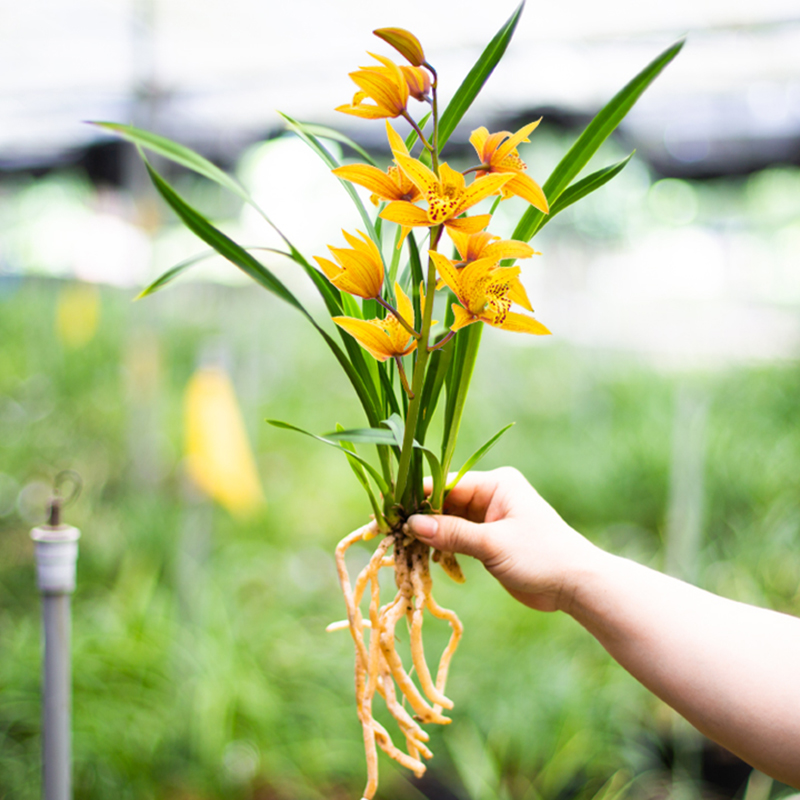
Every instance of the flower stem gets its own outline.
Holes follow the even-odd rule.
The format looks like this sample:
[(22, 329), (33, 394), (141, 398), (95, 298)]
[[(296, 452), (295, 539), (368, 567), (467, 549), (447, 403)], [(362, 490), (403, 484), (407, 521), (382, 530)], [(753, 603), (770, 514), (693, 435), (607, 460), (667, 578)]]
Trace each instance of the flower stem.
[[(405, 421), (405, 428), (397, 474), (395, 489), (395, 499), (402, 504), (406, 488), (409, 484), (409, 473), (414, 439), (418, 420), (426, 367), (429, 356), (428, 343), (432, 324), (433, 300), (436, 283), (436, 268), (433, 259), (429, 255), (426, 296), (429, 300), (425, 305), (420, 344), (417, 350), (418, 355), (414, 366), (410, 399)], [(431, 250), (436, 250), (443, 228), (441, 224), (432, 230)]]
[(424, 147), (429, 151), (430, 151), (433, 158), (434, 150), (434, 146), (426, 138), (414, 119), (405, 111), (401, 114), (410, 124), (417, 134)]
[(428, 347), (429, 352), (432, 352), (441, 348), (445, 346), (455, 335), (455, 331), (449, 330), (447, 334), (442, 340), (435, 344)]
[(439, 172), (439, 126), (438, 103), (438, 77), (436, 71), (426, 61), (424, 65), (432, 73), (433, 79), (431, 88), (432, 92), (433, 140), (433, 147), (431, 153), (433, 170), (438, 176)]
[(395, 361), (403, 388), (410, 400), (414, 398), (414, 394), (409, 386), (405, 370), (403, 366), (401, 356), (394, 356)]

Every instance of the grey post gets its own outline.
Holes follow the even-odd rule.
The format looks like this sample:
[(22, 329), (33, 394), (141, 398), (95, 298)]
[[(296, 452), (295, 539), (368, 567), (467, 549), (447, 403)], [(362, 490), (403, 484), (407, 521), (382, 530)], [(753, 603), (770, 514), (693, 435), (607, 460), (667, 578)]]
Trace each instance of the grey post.
[(43, 643), (43, 794), (44, 800), (72, 800), (71, 774), (71, 629), (70, 596), (75, 590), (79, 532), (75, 527), (59, 524), (58, 513), (53, 513), (51, 505), (51, 524), (35, 528), (30, 532), (35, 544), (38, 586), (42, 595)]

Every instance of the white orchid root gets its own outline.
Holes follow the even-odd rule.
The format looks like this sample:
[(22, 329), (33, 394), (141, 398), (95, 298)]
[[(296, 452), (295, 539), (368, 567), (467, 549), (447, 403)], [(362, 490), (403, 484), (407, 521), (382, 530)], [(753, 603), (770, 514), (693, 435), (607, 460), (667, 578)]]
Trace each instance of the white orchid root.
[[(440, 712), (453, 707), (452, 701), (444, 694), (449, 665), (463, 631), (463, 626), (455, 613), (438, 605), (432, 595), (432, 581), (429, 570), (430, 547), (400, 531), (385, 535), (352, 587), (345, 560), (345, 553), (354, 543), (371, 538), (375, 533), (375, 525), (366, 525), (342, 539), (336, 547), (336, 563), (347, 611), (347, 620), (330, 624), (328, 631), (349, 628), (355, 644), (355, 679), (357, 712), (363, 731), (367, 765), (367, 783), (363, 793), (363, 800), (374, 798), (378, 783), (377, 747), (420, 778), (427, 768), (421, 759), (430, 759), (432, 754), (426, 743), (430, 737), (418, 723), (450, 724), (451, 720)], [(422, 636), (423, 615), (426, 608), (433, 616), (448, 622), (452, 630), (450, 640), (441, 657), (434, 682), (425, 659)], [(376, 692), (383, 697), (405, 740), (407, 753), (395, 746), (388, 731), (372, 717), (372, 702)], [(404, 667), (395, 646), (395, 627), (404, 616), (409, 624), (413, 668), (421, 685), (419, 689)], [(380, 605), (379, 571), (384, 568), (394, 568), (398, 591), (393, 600), (384, 606)], [(364, 618), (360, 606), (368, 585), (370, 598), (368, 619)], [(397, 699), (396, 685), (413, 710), (413, 717)], [(369, 640), (365, 640), (364, 630), (369, 630)], [(393, 556), (386, 553), (393, 546)]]

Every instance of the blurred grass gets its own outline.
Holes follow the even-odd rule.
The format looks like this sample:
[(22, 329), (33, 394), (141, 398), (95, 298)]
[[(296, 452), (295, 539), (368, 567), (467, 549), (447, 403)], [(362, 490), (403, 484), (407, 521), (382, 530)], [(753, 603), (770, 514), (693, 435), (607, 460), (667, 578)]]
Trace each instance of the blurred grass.
[[(261, 291), (191, 284), (133, 305), (128, 291), (102, 289), (97, 334), (80, 348), (61, 343), (54, 328), (61, 281), (0, 283), (0, 798), (22, 800), (39, 796), (39, 610), (28, 530), (35, 522), (37, 486), (67, 466), (82, 473), (86, 491), (66, 517), (83, 531), (74, 617), (75, 796), (79, 800), (101, 798), (357, 798), (363, 778), (363, 749), (352, 696), (352, 645), (346, 633), (326, 634), (323, 627), (344, 614), (331, 553), (338, 538), (364, 521), (369, 507), (339, 454), (263, 424), (265, 416), (281, 418), (319, 432), (363, 423), (336, 365), (297, 316)], [(518, 423), (487, 457), (483, 469), (510, 463), (522, 470), (569, 522), (606, 547), (660, 568), (669, 487), (676, 390), (689, 384), (709, 398), (704, 529), (698, 572), (702, 586), (729, 596), (800, 615), (800, 427), (797, 423), (800, 369), (793, 363), (687, 375), (660, 373), (618, 354), (578, 351), (559, 343), (507, 346), (508, 339), (487, 330), (456, 461), (509, 421)], [(520, 608), (472, 562), (463, 587), (435, 574), (438, 600), (459, 612), (467, 631), (451, 672), (454, 725), (433, 734), (432, 777), (412, 783), (382, 757), (381, 797), (491, 797), (522, 799), (595, 796), (613, 775), (641, 775), (659, 766), (652, 743), (665, 733), (661, 708), (571, 620)], [(250, 521), (235, 520), (188, 488), (182, 469), (182, 393), (196, 365), (211, 352), (222, 357), (232, 374), (257, 457), (268, 506)], [(430, 654), (446, 642), (447, 628), (430, 622), (425, 633)]]

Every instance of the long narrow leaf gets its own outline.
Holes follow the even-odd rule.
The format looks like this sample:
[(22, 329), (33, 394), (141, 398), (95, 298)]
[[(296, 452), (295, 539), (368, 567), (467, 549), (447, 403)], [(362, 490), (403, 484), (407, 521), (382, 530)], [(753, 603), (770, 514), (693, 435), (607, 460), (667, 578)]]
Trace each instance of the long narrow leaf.
[[(349, 464), (357, 479), (366, 492), (376, 520), (383, 529), (385, 526), (382, 510), (369, 482), (366, 471), (363, 464), (358, 459), (358, 454), (353, 443), (342, 441), (340, 446), (344, 449)], [(337, 431), (345, 430), (342, 425), (336, 424)]]
[[(467, 395), (479, 348), (483, 328), (482, 324), (476, 324), (463, 329), (463, 333), (468, 334), (463, 339), (463, 349), (457, 349), (453, 361), (459, 368), (457, 381), (449, 389), (442, 446), (442, 468), (444, 475), (448, 472), (455, 448)], [(439, 507), (443, 499), (440, 495), (434, 495), (435, 507)]]
[(112, 122), (94, 121), (89, 124), (114, 134), (125, 140), (183, 166), (215, 182), (234, 193), (247, 203), (253, 202), (251, 196), (243, 186), (208, 160), (189, 148), (162, 136), (128, 125)]
[(239, 245), (216, 228), (177, 194), (149, 163), (145, 162), (148, 172), (157, 190), (189, 229), (214, 249), (257, 282), (297, 309), (312, 323), (331, 349), (350, 380), (363, 406), (370, 424), (376, 424), (379, 415), (376, 399), (362, 375), (358, 373), (348, 358), (326, 331), (324, 331), (294, 295), (262, 264)]
[(394, 434), (391, 430), (384, 428), (357, 428), (323, 434), (325, 438), (333, 441), (346, 440), (354, 443), (365, 444), (371, 444), (393, 446), (397, 446), (398, 442)]
[(421, 408), (417, 429), (417, 437), (420, 442), (424, 443), (428, 428), (436, 410), (443, 385), (452, 358), (455, 342), (451, 341), (442, 348), (434, 351), (431, 355), (422, 391)]
[(148, 173), (157, 190), (172, 208), (187, 228), (258, 283), (272, 292), (285, 301), (299, 310), (311, 320), (310, 314), (297, 299), (271, 271), (243, 248), (215, 227), (197, 211), (182, 199), (149, 163), (145, 162)]
[(204, 157), (187, 147), (162, 136), (128, 125), (112, 122), (94, 121), (90, 124), (115, 135), (142, 148), (161, 156), (215, 182), (233, 193), (256, 210), (261, 216), (281, 237), (291, 247), (291, 243), (257, 203), (252, 196), (241, 184)]
[[(283, 112), (278, 112), (287, 123), (287, 127), (297, 135), (317, 153), (330, 169), (334, 169), (340, 165), (322, 145), (314, 134), (309, 132), (307, 126), (295, 120)], [(339, 179), (355, 205), (367, 229), (368, 234), (380, 248), (380, 242), (372, 221), (354, 187), (349, 181)]]
[(384, 389), (384, 395), (388, 403), (388, 412), (399, 414), (400, 410), (395, 393), (394, 387), (388, 372), (388, 365), (382, 362), (379, 366), (379, 373)]
[(516, 28), (525, 4), (523, 0), (508, 20), (492, 39), (455, 93), (440, 119), (438, 145), (441, 150), (472, 103), (504, 54)]
[(301, 123), (305, 131), (318, 138), (324, 138), (344, 144), (361, 155), (361, 157), (371, 165), (377, 167), (377, 163), (367, 151), (354, 141), (345, 135), (334, 129), (324, 125), (305, 122), (307, 123)]
[(603, 186), (623, 170), (633, 156), (636, 151), (632, 151), (626, 158), (593, 173), (568, 187), (550, 207), (550, 213), (540, 226), (540, 228), (556, 215), (574, 203)]
[[(350, 457), (355, 459), (363, 465), (385, 497), (390, 496), (391, 492), (387, 483), (369, 462), (357, 453), (346, 449), (339, 441), (335, 441), (330, 437), (319, 436), (306, 430), (285, 422), (279, 420), (267, 419), (266, 422), (275, 427), (300, 433), (346, 453)], [(351, 439), (345, 435), (346, 431), (336, 433), (336, 438), (352, 443)]]
[[(160, 290), (170, 283), (184, 272), (199, 263), (212, 257), (220, 255), (216, 250), (212, 249), (185, 259), (166, 271), (139, 293), (133, 300), (139, 300)], [(255, 250), (262, 250), (271, 252), (291, 258), (291, 254), (287, 252), (265, 247), (253, 246), (243, 248), (248, 251)]]
[(447, 492), (451, 491), (458, 483), (465, 474), (470, 470), (489, 452), (496, 443), (515, 423), (510, 423), (495, 434), (475, 452), (469, 457), (457, 474), (455, 478), (447, 483), (445, 490)]
[[(543, 186), (544, 193), (551, 205), (555, 204), (563, 192), (580, 172), (607, 138), (618, 126), (641, 95), (666, 66), (672, 61), (684, 45), (684, 40), (680, 40), (653, 60), (610, 100), (596, 115), (553, 171)], [(511, 238), (524, 241), (529, 240), (542, 225), (545, 215), (531, 206), (521, 218)]]
[(399, 413), (393, 413), (386, 419), (382, 421), (382, 424), (386, 426), (393, 434), (396, 442), (401, 446), (404, 438), (405, 424)]

